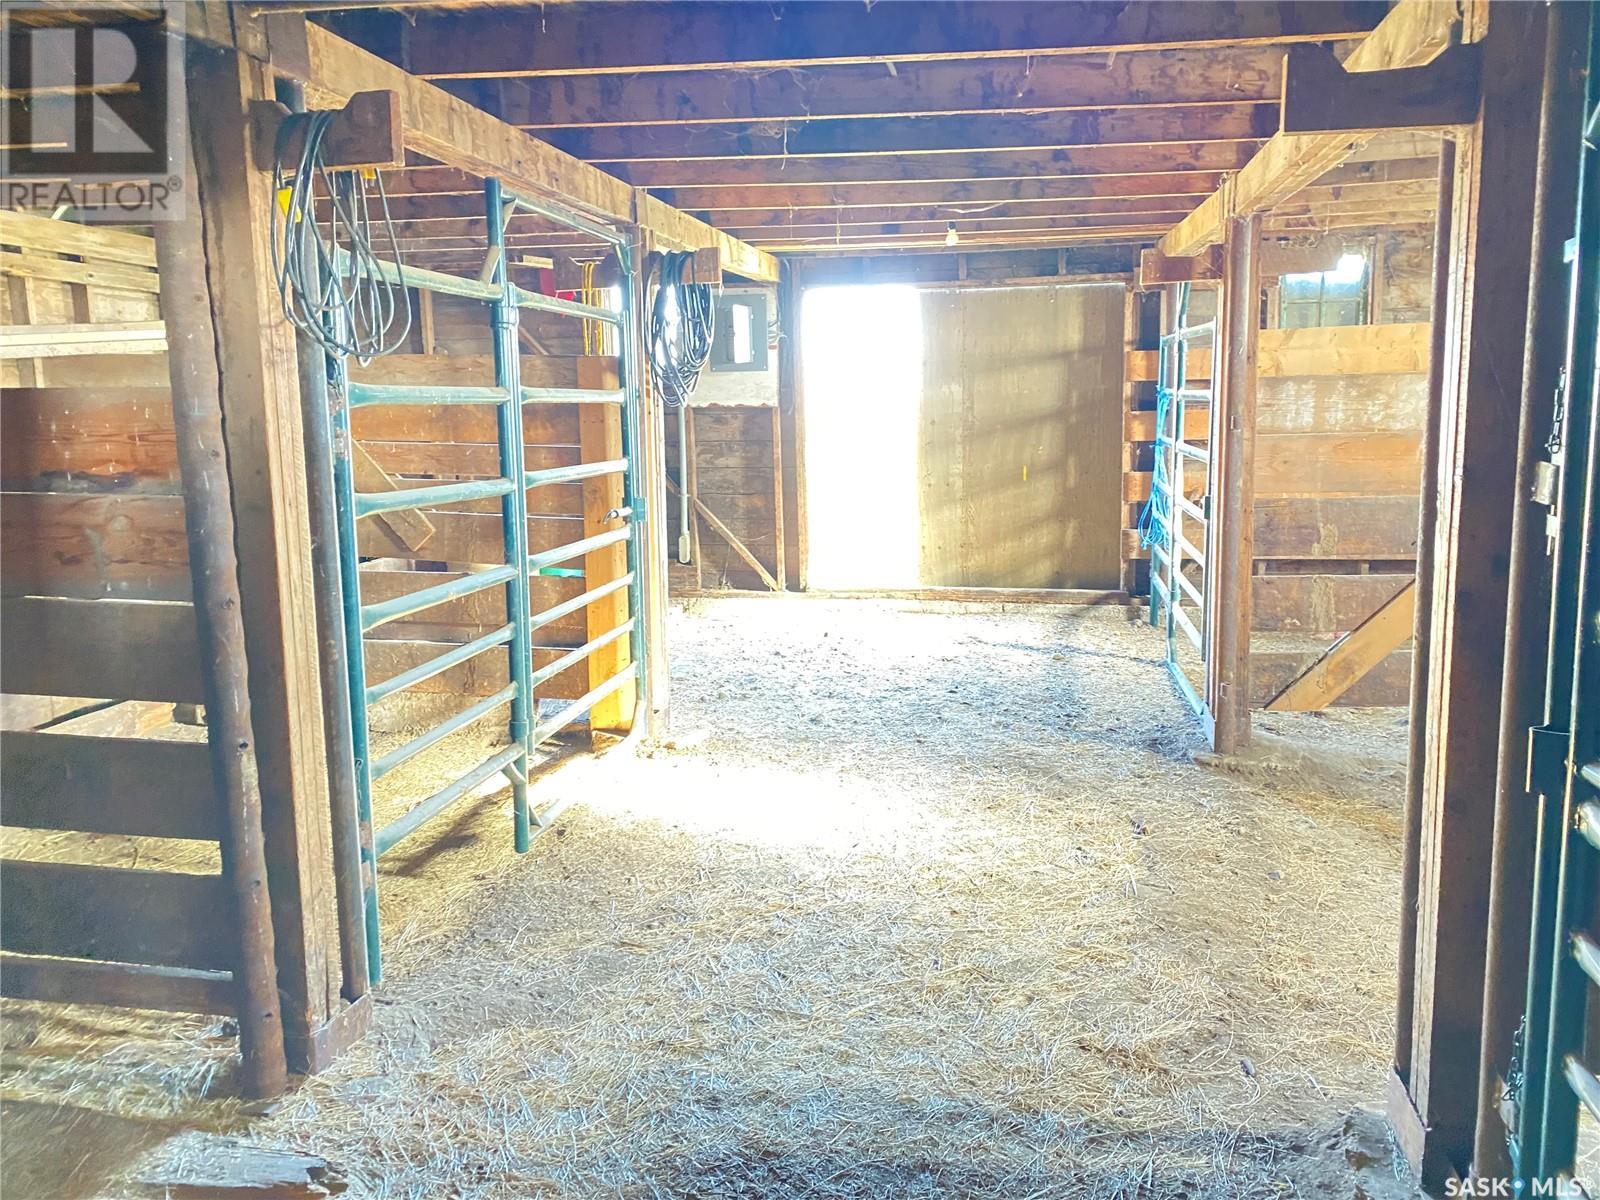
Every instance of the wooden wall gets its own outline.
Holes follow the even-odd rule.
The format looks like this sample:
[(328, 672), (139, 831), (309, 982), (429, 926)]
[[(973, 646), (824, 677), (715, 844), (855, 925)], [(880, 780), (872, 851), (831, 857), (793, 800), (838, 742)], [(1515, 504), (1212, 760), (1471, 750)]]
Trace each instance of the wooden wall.
[(204, 692), (172, 408), (166, 379), (153, 239), (140, 233), (3, 212), (0, 216), (0, 272), (4, 274), (0, 476), (0, 687), (7, 693), (0, 765), (5, 781), (3, 980), (7, 994), (214, 1013), (232, 1013), (236, 938), (232, 897), (219, 870), (224, 821), (204, 733), (173, 726), (173, 703), (200, 704)]
[(1114, 589), (1118, 586), (1117, 498), (1121, 431), (1116, 416), (1121, 380), (1122, 289), (1114, 284), (929, 290), (922, 292), (924, 347), (918, 457), (921, 526), (920, 583), (925, 586)]
[[(687, 418), (693, 422), (695, 487), (701, 503), (737, 538), (775, 580), (781, 576), (781, 484), (777, 451), (776, 395), (771, 405), (693, 405)], [(668, 493), (669, 591), (678, 595), (705, 589), (767, 590), (761, 577), (702, 514), (696, 513), (693, 531), (696, 541), (690, 565), (677, 562), (681, 497)], [(666, 413), (667, 463), (675, 481), (683, 467), (676, 413)]]

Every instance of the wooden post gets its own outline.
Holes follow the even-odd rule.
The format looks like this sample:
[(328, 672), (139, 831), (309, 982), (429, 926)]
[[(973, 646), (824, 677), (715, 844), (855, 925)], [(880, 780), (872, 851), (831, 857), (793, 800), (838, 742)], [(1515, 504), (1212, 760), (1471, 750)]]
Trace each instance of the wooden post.
[[(233, 898), (238, 947), (233, 970), (245, 1092), (258, 1098), (278, 1095), (288, 1087), (288, 1072), (279, 997), (262, 805), (248, 683), (250, 674), (240, 593), (215, 333), (209, 299), (200, 208), (190, 201), (181, 220), (157, 222), (154, 228), (166, 326), (177, 451), (183, 481), (185, 516), (216, 802), (224, 809), (223, 868)], [(224, 921), (226, 913), (196, 914), (194, 920)], [(191, 160), (186, 175), (195, 177)]]
[(1506, 1175), (1511, 1169), (1498, 1103), (1525, 1005), (1532, 911), (1530, 881), (1535, 871), (1537, 809), (1526, 790), (1529, 727), (1544, 723), (1552, 578), (1546, 528), (1549, 509), (1533, 500), (1534, 479), (1554, 417), (1554, 399), (1567, 351), (1562, 336), (1571, 274), (1563, 251), (1575, 225), (1579, 158), (1572, 150), (1581, 140), (1583, 113), (1583, 82), (1589, 17), (1584, 5), (1553, 5), (1550, 12), (1545, 48), (1522, 403), (1517, 451), (1501, 718), (1483, 1022), (1483, 1045), (1473, 1166), (1478, 1175)]
[(780, 590), (786, 590), (786, 557), (785, 546), (784, 493), (781, 412), (775, 404), (771, 411), (774, 524), (774, 574)]
[(189, 44), (189, 95), (200, 209), (204, 223), (206, 262), (233, 498), (243, 623), (250, 663), (249, 692), (256, 737), (285, 1037), (291, 1069), (316, 1071), (336, 1053), (328, 1027), (340, 1007), (341, 966), (336, 921), (307, 496), (293, 329), (283, 319), (270, 265), (269, 218), (274, 202), (270, 174), (254, 168), (248, 105), (275, 95), (267, 66), (237, 52)]
[(690, 520), (691, 557), (694, 569), (696, 593), (704, 590), (704, 579), (700, 532), (701, 520), (693, 508), (698, 499), (698, 471), (695, 432), (695, 407), (690, 405), (685, 408), (684, 421), (683, 470), (685, 474), (685, 486), (689, 500)]
[(638, 315), (632, 331), (619, 331), (619, 337), (632, 336), (636, 339), (634, 361), (641, 363), (641, 445), (635, 449), (641, 461), (646, 519), (637, 558), (642, 572), (643, 619), (649, 681), (648, 711), (644, 714), (646, 735), (653, 738), (665, 735), (670, 698), (666, 637), (668, 536), (667, 525), (665, 426), (663, 406), (651, 382), (643, 331), (643, 317), (647, 310), (644, 263), (650, 247), (648, 236), (643, 234), (633, 253), (639, 267), (634, 276), (633, 311)]
[(778, 294), (779, 348), (779, 409), (783, 467), (782, 490), (786, 520), (782, 548), (786, 579), (802, 591), (806, 590), (808, 575), (808, 541), (804, 460), (804, 426), (803, 377), (801, 357), (801, 311), (803, 295), (802, 267), (782, 259)]
[(1472, 1147), (1480, 1063), (1488, 906), (1516, 463), (1508, 448), (1516, 444), (1521, 403), (1542, 60), (1528, 49), (1543, 46), (1547, 7), (1500, 0), (1473, 0), (1463, 18), (1463, 38), (1483, 42), (1482, 107), (1477, 120), (1458, 141), (1451, 258), (1452, 266), (1441, 421), (1440, 490), (1429, 671), (1430, 726), (1422, 808), (1410, 1097), (1425, 1134), (1419, 1166), (1426, 1181), (1466, 1168)]
[(1220, 754), (1235, 754), (1250, 742), (1250, 637), (1252, 617), (1254, 458), (1260, 279), (1258, 249), (1261, 238), (1261, 216), (1253, 214), (1230, 221), (1225, 249), (1221, 303), (1214, 355), (1217, 361), (1210, 443), (1212, 513), (1208, 528), (1208, 621), (1211, 626), (1210, 652), (1206, 665), (1206, 697), (1214, 722), (1213, 748)]
[[(581, 462), (611, 461), (623, 457), (622, 415), (618, 406), (606, 404), (578, 404)], [(585, 538), (622, 527), (622, 521), (606, 516), (623, 505), (624, 491), (622, 475), (606, 475), (583, 480), (583, 525)], [(589, 715), (591, 732), (628, 733), (635, 719), (636, 687), (630, 682), (596, 704)], [(585, 554), (584, 588), (592, 589), (627, 573), (627, 546), (620, 542)], [(625, 588), (586, 605), (588, 639), (593, 639), (621, 625), (629, 616), (629, 593)], [(595, 688), (629, 666), (632, 660), (629, 638), (622, 638), (588, 655), (589, 687)], [(578, 387), (608, 389), (618, 386), (617, 374), (607, 358), (583, 357), (578, 360)]]
[(1452, 215), (1455, 172), (1455, 142), (1447, 137), (1441, 141), (1439, 165), (1439, 213), (1436, 221), (1433, 263), (1432, 324), (1426, 412), (1421, 447), (1421, 471), (1410, 694), (1408, 763), (1402, 853), (1395, 1072), (1402, 1085), (1409, 1082), (1412, 1050), (1418, 884), (1422, 812), (1430, 709), (1429, 680), (1434, 582), (1434, 555), (1439, 498), (1439, 469), (1448, 303), (1451, 280)]

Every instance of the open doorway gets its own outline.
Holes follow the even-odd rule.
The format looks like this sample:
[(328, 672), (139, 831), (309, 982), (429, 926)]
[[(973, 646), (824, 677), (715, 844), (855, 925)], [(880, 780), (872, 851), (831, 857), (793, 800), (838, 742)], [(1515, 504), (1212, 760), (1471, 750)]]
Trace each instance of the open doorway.
[(1118, 402), (1122, 378), (1122, 288), (1094, 285), (949, 289), (877, 285), (811, 289), (802, 307), (811, 583), (820, 588), (883, 589), (928, 588), (1114, 589), (1119, 579), (1118, 496), (1122, 439)]

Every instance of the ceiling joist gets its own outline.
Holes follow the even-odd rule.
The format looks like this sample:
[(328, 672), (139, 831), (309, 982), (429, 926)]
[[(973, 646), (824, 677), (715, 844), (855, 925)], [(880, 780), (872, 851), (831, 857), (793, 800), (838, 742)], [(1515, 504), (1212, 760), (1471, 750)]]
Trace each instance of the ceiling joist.
[(814, 0), (754, 4), (724, 1), (690, 5), (613, 3), (562, 4), (525, 12), (486, 10), (419, 16), (406, 38), (411, 70), (428, 78), (464, 78), (741, 69), (1088, 53), (1337, 40), (1365, 34), (1383, 14), (1384, 4), (1357, 0), (1270, 3), (1242, 2), (1185, 3), (1180, 0), (1140, 0), (1118, 4), (1081, 0), (1066, 2), (921, 0), (917, 3), (845, 4)]

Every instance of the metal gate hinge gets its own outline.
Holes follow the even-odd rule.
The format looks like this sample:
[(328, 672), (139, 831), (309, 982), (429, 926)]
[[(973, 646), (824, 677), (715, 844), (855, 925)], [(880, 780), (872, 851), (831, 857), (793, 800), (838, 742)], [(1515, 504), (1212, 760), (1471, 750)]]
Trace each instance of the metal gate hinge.
[(1526, 789), (1530, 795), (1558, 796), (1564, 792), (1572, 737), (1568, 731), (1550, 726), (1530, 726), (1528, 749)]

